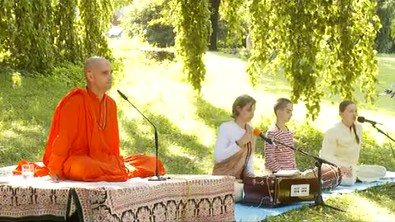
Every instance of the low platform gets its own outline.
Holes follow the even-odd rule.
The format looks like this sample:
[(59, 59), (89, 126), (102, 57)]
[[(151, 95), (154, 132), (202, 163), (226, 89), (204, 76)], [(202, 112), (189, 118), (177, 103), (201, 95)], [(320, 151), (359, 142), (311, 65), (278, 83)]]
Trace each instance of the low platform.
[(28, 179), (24, 179), (20, 176), (13, 176), (9, 173), (14, 167), (0, 168), (0, 221), (40, 221), (44, 220), (53, 221), (161, 221), (235, 221), (233, 200), (234, 178), (226, 176), (196, 175), (168, 175), (170, 179), (160, 182), (154, 182), (139, 178), (134, 178), (124, 182), (85, 182), (63, 181), (55, 184), (47, 177)]

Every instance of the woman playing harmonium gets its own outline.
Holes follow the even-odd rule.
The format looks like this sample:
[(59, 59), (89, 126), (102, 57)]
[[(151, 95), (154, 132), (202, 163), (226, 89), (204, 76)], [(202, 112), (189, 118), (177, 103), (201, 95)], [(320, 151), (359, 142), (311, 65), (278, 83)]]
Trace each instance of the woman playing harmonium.
[(342, 101), (339, 106), (339, 114), (342, 120), (336, 124), (325, 133), (321, 151), (320, 152), (320, 157), (339, 166), (342, 176), (341, 185), (353, 185), (356, 181), (358, 179), (363, 182), (367, 182), (377, 180), (385, 176), (386, 170), (384, 167), (375, 165), (367, 165), (357, 166), (358, 163), (362, 140), (362, 126), (356, 122), (357, 114), (357, 107), (355, 103), (351, 101)]
[[(214, 153), (214, 157), (215, 163), (213, 171), (213, 175), (228, 175), (233, 176), (237, 179), (242, 179), (247, 176), (254, 176), (253, 163), (253, 158), (254, 154), (256, 137), (253, 135), (252, 128), (249, 124), (254, 115), (256, 100), (247, 95), (242, 95), (235, 100), (232, 107), (232, 114), (233, 120), (221, 124), (219, 128)], [(241, 200), (242, 195), (242, 190), (243, 188), (241, 183), (235, 183), (235, 201)]]

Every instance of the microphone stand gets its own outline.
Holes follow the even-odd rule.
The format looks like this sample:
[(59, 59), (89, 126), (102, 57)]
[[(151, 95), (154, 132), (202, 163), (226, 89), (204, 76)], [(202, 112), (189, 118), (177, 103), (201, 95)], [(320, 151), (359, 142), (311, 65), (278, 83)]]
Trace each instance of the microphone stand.
[(389, 139), (394, 142), (395, 142), (395, 140), (390, 136), (386, 133), (376, 126), (376, 123), (372, 123), (372, 126), (380, 133), (384, 135)]
[[(390, 136), (386, 133), (376, 126), (376, 123), (371, 123), (372, 126), (380, 133), (384, 135), (389, 139), (394, 142), (395, 142), (395, 140)], [(392, 146), (390, 146), (393, 156), (395, 157), (394, 152), (392, 148)], [(395, 186), (395, 185), (390, 186), (393, 187)]]
[(159, 167), (158, 148), (158, 134), (156, 126), (141, 112), (140, 111), (135, 105), (131, 103), (127, 97), (121, 92), (118, 89), (117, 91), (121, 96), (124, 99), (135, 109), (152, 125), (154, 129), (155, 147), (156, 164), (155, 169), (155, 176), (148, 179), (150, 181), (165, 181), (166, 179), (165, 177), (161, 177), (159, 174)]
[(323, 163), (324, 163), (337, 167), (336, 165), (326, 160), (306, 152), (298, 148), (285, 144), (282, 142), (277, 140), (273, 140), (265, 137), (264, 140), (269, 143), (272, 144), (276, 144), (276, 143), (284, 146), (300, 153), (315, 160), (315, 165), (318, 169), (318, 174), (317, 178), (318, 182), (318, 192), (319, 192), (315, 198), (315, 203), (311, 205), (314, 206), (322, 206), (330, 208), (338, 211), (345, 212), (347, 212), (346, 211), (336, 207), (332, 206), (329, 205), (324, 202), (322, 195), (322, 172), (321, 168)]

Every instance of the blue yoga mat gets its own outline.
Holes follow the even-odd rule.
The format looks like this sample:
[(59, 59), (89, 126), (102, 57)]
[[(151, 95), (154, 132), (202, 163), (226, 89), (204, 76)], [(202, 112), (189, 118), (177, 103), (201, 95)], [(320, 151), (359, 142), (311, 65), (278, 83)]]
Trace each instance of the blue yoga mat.
[[(235, 205), (235, 218), (237, 222), (246, 221), (261, 221), (265, 219), (269, 216), (275, 216), (280, 215), (288, 211), (300, 208), (308, 205), (314, 202), (302, 202), (300, 203), (296, 203), (285, 206), (274, 208), (262, 208), (244, 205), (237, 203)], [(395, 182), (395, 172), (387, 172), (386, 176), (382, 179), (378, 181), (366, 183), (357, 182), (354, 186), (339, 186), (335, 189), (331, 191), (327, 191), (323, 193), (324, 200), (329, 198), (332, 195), (350, 193), (356, 191), (360, 191), (365, 190), (372, 187), (383, 185), (390, 182)]]

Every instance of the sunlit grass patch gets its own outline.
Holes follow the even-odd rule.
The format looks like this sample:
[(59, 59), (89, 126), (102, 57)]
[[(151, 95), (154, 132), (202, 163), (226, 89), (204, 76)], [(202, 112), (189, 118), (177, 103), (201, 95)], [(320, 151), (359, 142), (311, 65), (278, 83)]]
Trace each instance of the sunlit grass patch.
[(311, 207), (304, 207), (301, 209), (290, 211), (282, 215), (274, 217), (269, 217), (266, 221), (276, 222), (281, 221), (349, 221), (395, 221), (395, 213), (394, 209), (395, 201), (395, 188), (394, 184), (388, 184), (383, 186), (370, 189), (366, 191), (355, 193), (340, 195), (333, 197), (326, 201), (326, 204), (345, 210), (347, 212), (339, 212), (326, 207), (319, 206)]

